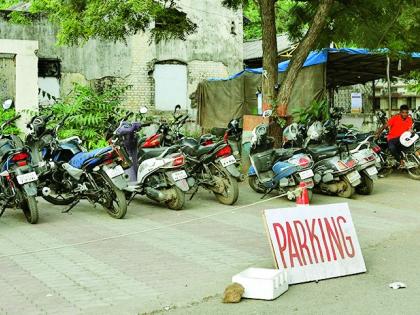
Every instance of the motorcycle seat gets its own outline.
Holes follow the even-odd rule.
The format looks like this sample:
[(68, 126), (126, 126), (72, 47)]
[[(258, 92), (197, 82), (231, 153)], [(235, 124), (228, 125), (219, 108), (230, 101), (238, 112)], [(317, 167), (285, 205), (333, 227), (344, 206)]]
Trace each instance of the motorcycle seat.
[(198, 146), (198, 148), (194, 151), (196, 156), (200, 156), (208, 153), (214, 150), (215, 148), (218, 144), (212, 144), (210, 145), (202, 146)]
[(338, 154), (338, 147), (336, 146), (317, 146), (315, 147), (308, 147), (307, 151), (314, 159), (315, 160), (319, 160), (319, 159), (332, 157)]
[(290, 158), (294, 155), (294, 151), (293, 149), (289, 149), (279, 148), (280, 149), (275, 149), (273, 152), (273, 159), (274, 163), (276, 161), (282, 160), (280, 161), (286, 160)]
[(139, 154), (139, 164), (140, 164), (144, 161), (152, 158), (163, 157), (164, 157), (170, 154), (175, 153), (179, 151), (179, 147), (175, 146), (171, 146), (173, 147), (163, 147), (153, 148), (143, 149), (145, 148), (140, 149)]
[(88, 152), (81, 152), (75, 155), (69, 162), (70, 165), (76, 168), (81, 169), (87, 161), (96, 157), (97, 156), (110, 151), (112, 150), (112, 149), (109, 145), (108, 147), (96, 149)]

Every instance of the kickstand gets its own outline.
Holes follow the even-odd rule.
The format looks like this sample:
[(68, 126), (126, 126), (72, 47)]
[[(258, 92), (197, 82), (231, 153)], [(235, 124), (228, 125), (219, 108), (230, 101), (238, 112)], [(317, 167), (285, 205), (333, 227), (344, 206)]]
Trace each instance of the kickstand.
[(192, 200), (192, 199), (198, 191), (199, 187), (197, 184), (197, 187), (191, 195), (192, 196), (188, 199), (191, 200)]
[(130, 204), (134, 198), (137, 194), (136, 192), (133, 192), (130, 196), (127, 202), (127, 205), (131, 205)]
[(274, 188), (270, 188), (270, 189), (266, 191), (266, 193), (260, 198), (263, 199), (274, 190)]
[(67, 209), (62, 211), (62, 213), (69, 213), (71, 209), (75, 207), (80, 201), (80, 198), (79, 198), (75, 200)]
[(8, 204), (12, 198), (13, 197), (9, 197), (5, 202), (3, 206), (1, 208), (0, 212), (0, 216), (1, 218), (4, 213), (6, 209)]

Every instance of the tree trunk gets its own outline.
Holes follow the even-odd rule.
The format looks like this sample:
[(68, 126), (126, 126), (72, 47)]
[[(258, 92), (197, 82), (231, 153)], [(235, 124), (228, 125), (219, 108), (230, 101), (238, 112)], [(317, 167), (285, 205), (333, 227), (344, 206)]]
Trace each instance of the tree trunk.
[(330, 10), (335, 0), (321, 0), (312, 22), (307, 32), (295, 51), (291, 60), (284, 78), (281, 84), (277, 100), (277, 104), (278, 108), (277, 111), (281, 116), (285, 116), (290, 99), (293, 87), (296, 81), (298, 74), (304, 63), (309, 53), (314, 47), (324, 27)]
[(277, 54), (277, 44), (275, 5), (276, 0), (259, 0), (262, 29), (263, 66), (264, 71), (262, 81), (263, 103), (263, 110), (274, 107), (275, 105), (276, 94), (275, 87), (278, 81)]

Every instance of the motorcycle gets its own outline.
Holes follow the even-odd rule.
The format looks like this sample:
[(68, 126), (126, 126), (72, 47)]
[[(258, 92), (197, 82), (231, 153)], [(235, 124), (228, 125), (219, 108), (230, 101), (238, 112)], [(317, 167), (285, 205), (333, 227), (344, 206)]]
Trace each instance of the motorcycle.
[(356, 186), (356, 193), (364, 195), (370, 195), (373, 191), (374, 187), (374, 183), (378, 178), (378, 167), (380, 167), (380, 159), (372, 148), (373, 137), (372, 133), (359, 133), (354, 129), (339, 125), (342, 114), (341, 110), (333, 109), (329, 119), (323, 124), (323, 134), (325, 141), (332, 143), (339, 142), (344, 143), (352, 158), (357, 161), (357, 170), (361, 177), (361, 183)]
[[(403, 163), (401, 167), (400, 162), (396, 160), (389, 150), (387, 138), (387, 131), (384, 131), (376, 141), (374, 145), (381, 162), (381, 167), (379, 170), (379, 175), (384, 177), (390, 175), (394, 169), (401, 169), (406, 170), (411, 179), (420, 180), (420, 146), (419, 135), (415, 132), (411, 133), (407, 132), (400, 136), (400, 140), (402, 151), (401, 151)], [(376, 113), (377, 119), (382, 125), (387, 122), (386, 113), (381, 110)]]
[(178, 111), (181, 109), (181, 105), (177, 105), (172, 115), (173, 119), (171, 123), (164, 121), (159, 124), (158, 128), (156, 133), (146, 138), (144, 137), (139, 139), (139, 150), (143, 148), (169, 147), (176, 144), (180, 139), (184, 137), (180, 131), (181, 127), (185, 125), (186, 122), (189, 117), (188, 115), (178, 115)]
[(213, 192), (216, 198), (221, 204), (232, 205), (237, 201), (239, 194), (238, 182), (243, 176), (238, 170), (236, 165), (237, 161), (233, 154), (232, 149), (226, 140), (221, 140), (214, 143), (210, 143), (210, 139), (205, 140), (205, 136), (198, 140), (186, 137), (181, 139), (179, 143), (182, 151), (186, 157), (186, 169), (188, 174), (190, 174), (197, 180), (195, 186), (192, 190), (192, 199), (200, 187)]
[[(149, 198), (155, 201), (165, 203), (169, 209), (178, 210), (183, 208), (185, 201), (185, 193), (190, 190), (189, 182), (191, 183), (193, 179), (189, 178), (184, 168), (185, 158), (176, 145), (168, 148), (153, 148), (155, 149), (141, 148), (138, 153), (138, 139), (137, 132), (143, 127), (150, 125), (149, 123), (133, 122), (128, 122), (127, 119), (134, 113), (128, 112), (113, 133), (112, 141), (124, 147), (128, 153), (132, 163), (131, 167), (126, 170), (130, 183), (125, 189), (130, 203), (137, 194), (145, 195)], [(141, 116), (147, 112), (147, 108), (142, 107), (140, 111)]]
[(1, 205), (0, 212), (0, 218), (4, 213), (7, 207), (17, 207), (21, 208), (28, 223), (34, 224), (38, 223), (39, 215), (36, 198), (37, 194), (37, 182), (38, 178), (31, 165), (31, 156), (19, 137), (11, 135), (5, 135), (3, 132), (4, 128), (12, 123), (22, 116), (18, 115), (7, 121), (0, 126), (0, 157), (1, 161), (0, 186), (0, 201)]
[(250, 187), (256, 192), (265, 194), (263, 197), (274, 190), (278, 190), (280, 195), (286, 195), (291, 201), (297, 197), (296, 192), (301, 182), (305, 183), (308, 190), (308, 196), (310, 201), (312, 198), (312, 190), (314, 186), (313, 178), (314, 174), (311, 168), (313, 165), (313, 160), (309, 155), (302, 153), (297, 153), (292, 149), (274, 149), (274, 139), (268, 136), (268, 125), (262, 124), (254, 128), (251, 143), (250, 159), (251, 163), (248, 173), (248, 179)]
[[(357, 170), (357, 161), (351, 157), (347, 146), (345, 141), (337, 143), (340, 145), (327, 145), (319, 143), (322, 138), (323, 131), (323, 127), (321, 123), (316, 120), (307, 130), (307, 135), (300, 152), (309, 154), (315, 162), (313, 167), (315, 186), (314, 190), (329, 194), (335, 194), (341, 197), (350, 198), (354, 195), (356, 188), (361, 182), (361, 177)], [(291, 129), (298, 129), (295, 127), (287, 126), (284, 131), (285, 137), (289, 141), (296, 141), (295, 132)], [(319, 145), (310, 145), (315, 142)]]
[(63, 125), (69, 116), (65, 117), (52, 129), (47, 128), (47, 122), (52, 116), (34, 116), (27, 128), (32, 130), (26, 141), (37, 161), (37, 167), (42, 185), (41, 196), (46, 200), (57, 205), (70, 205), (63, 213), (68, 212), (78, 204), (82, 199), (86, 199), (93, 204), (100, 203), (111, 217), (121, 220), (127, 213), (127, 204), (123, 190), (127, 186), (127, 182), (122, 165), (126, 162), (122, 149), (113, 143), (106, 147), (87, 152), (81, 145), (82, 141), (76, 136), (65, 139), (58, 139), (58, 131)]

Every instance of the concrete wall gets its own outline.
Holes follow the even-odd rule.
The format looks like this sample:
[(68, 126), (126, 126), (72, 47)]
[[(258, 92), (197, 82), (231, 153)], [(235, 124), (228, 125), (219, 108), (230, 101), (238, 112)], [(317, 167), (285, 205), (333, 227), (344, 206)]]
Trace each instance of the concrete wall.
[[(92, 40), (82, 47), (59, 47), (55, 44), (56, 38), (56, 30), (46, 19), (36, 18), (30, 26), (8, 24), (4, 18), (0, 16), (0, 39), (16, 39), (39, 40), (38, 58), (57, 58), (61, 60), (62, 69), (62, 76), (60, 80), (61, 95), (67, 94), (71, 88), (73, 82), (78, 82), (83, 84), (96, 82), (103, 78), (115, 78), (115, 82), (123, 84), (129, 84), (134, 87), (127, 93), (127, 106), (135, 110), (141, 105), (154, 106), (154, 90), (153, 71), (155, 62), (179, 61), (186, 64), (188, 72), (188, 94), (194, 92), (199, 81), (205, 79), (213, 77), (224, 77), (231, 73), (236, 73), (242, 69), (243, 61), (242, 41), (243, 37), (242, 12), (230, 10), (222, 7), (221, 0), (179, 0), (179, 5), (198, 26), (197, 32), (188, 37), (186, 41), (174, 40), (163, 42), (158, 44), (150, 43), (148, 34), (139, 34), (131, 37), (127, 40), (127, 44)], [(231, 34), (233, 21), (235, 34)]]
[[(15, 83), (16, 95), (14, 99), (16, 111), (20, 112), (24, 110), (36, 111), (38, 108), (38, 59), (36, 55), (38, 48), (38, 41), (18, 40), (10, 40), (0, 39), (0, 54), (10, 54), (15, 55)], [(17, 126), (22, 130), (26, 130), (26, 124), (29, 120), (29, 116), (28, 113), (22, 113), (22, 118), (17, 121)]]
[(15, 54), (9, 55), (2, 54), (0, 57), (0, 105), (4, 100), (9, 99), (15, 99), (16, 85), (16, 75), (15, 58)]

